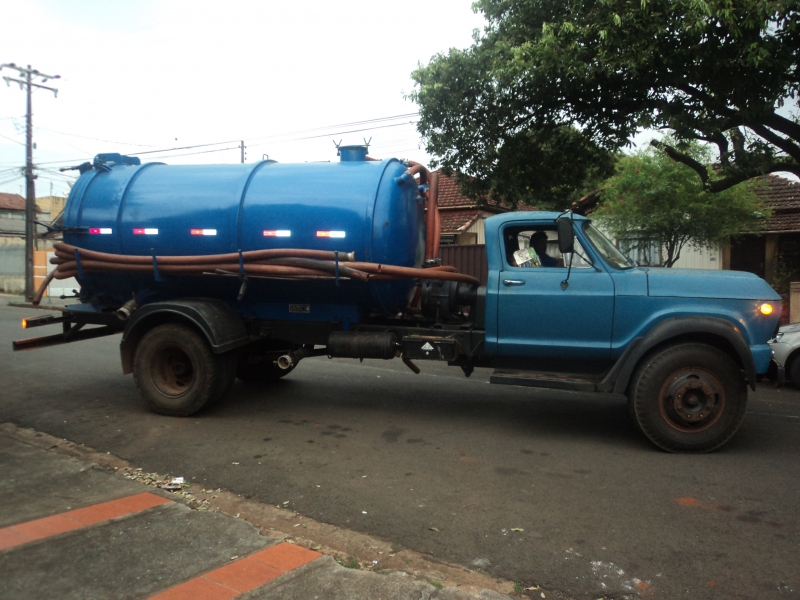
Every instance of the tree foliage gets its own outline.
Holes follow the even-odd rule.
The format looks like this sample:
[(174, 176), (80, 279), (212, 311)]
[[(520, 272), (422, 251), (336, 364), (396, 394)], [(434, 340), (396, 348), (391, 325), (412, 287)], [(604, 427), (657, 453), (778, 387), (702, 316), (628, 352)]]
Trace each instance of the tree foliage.
[[(419, 105), (421, 119), (418, 127), (441, 167), (471, 176), (462, 180), (469, 195), (490, 192), (505, 200), (519, 200), (545, 206), (557, 201), (563, 206), (611, 170), (610, 155), (628, 144), (636, 133), (646, 128), (672, 130), (677, 144), (657, 143), (662, 151), (697, 171), (706, 190), (718, 193), (752, 177), (780, 170), (800, 174), (800, 121), (786, 112), (800, 90), (800, 2), (792, 0), (478, 0), (473, 7), (484, 14), (489, 24), (470, 48), (437, 55), (412, 74), (417, 85), (411, 96)], [(719, 166), (714, 174), (687, 152), (685, 143), (700, 140), (717, 145)]]
[[(626, 238), (643, 248), (653, 241), (660, 243), (666, 254), (664, 265), (669, 268), (679, 259), (682, 250), (687, 244), (698, 248), (707, 248), (726, 244), (735, 234), (760, 230), (768, 213), (752, 189), (758, 183), (753, 181), (714, 194), (707, 192), (693, 170), (683, 164), (675, 162), (658, 150), (651, 147), (634, 155), (621, 158), (618, 164), (617, 174), (605, 184), (604, 202), (594, 216), (618, 239)], [(686, 154), (700, 164), (707, 164), (711, 154), (706, 146), (695, 143), (686, 147)]]

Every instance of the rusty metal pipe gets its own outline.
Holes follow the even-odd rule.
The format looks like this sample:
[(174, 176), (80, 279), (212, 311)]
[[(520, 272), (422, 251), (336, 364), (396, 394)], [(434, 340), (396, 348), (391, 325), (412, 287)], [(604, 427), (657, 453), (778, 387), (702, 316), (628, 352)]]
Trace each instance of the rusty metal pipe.
[[(62, 243), (53, 245), (58, 258), (74, 259), (74, 252), (76, 248), (82, 258), (127, 264), (145, 264), (152, 263), (152, 256), (115, 254), (93, 251)], [(275, 258), (287, 257), (308, 258), (326, 260), (336, 260), (336, 254), (331, 251), (310, 250), (302, 249), (267, 249), (242, 252), (242, 259), (247, 262)], [(239, 262), (239, 253), (228, 253), (226, 254), (177, 256), (156, 256), (159, 265), (185, 265)], [(338, 256), (339, 262), (350, 262), (354, 260), (355, 256), (354, 252), (340, 252)]]
[(437, 258), (438, 254), (439, 239), (438, 200), (439, 173), (435, 172), (430, 175), (430, 183), (428, 195), (426, 221), (426, 236), (425, 259)]
[(45, 291), (48, 286), (56, 276), (57, 272), (56, 268), (49, 273), (41, 284), (32, 298), (32, 304), (37, 307), (40, 303)]
[(409, 278), (432, 279), (457, 281), (476, 285), (480, 285), (479, 280), (471, 276), (464, 274), (445, 271), (437, 269), (428, 269), (409, 267), (404, 267), (371, 263), (354, 262), (350, 266), (355, 269), (377, 275), (386, 275), (404, 278)]
[(408, 160), (406, 163), (409, 167), (406, 173), (412, 175), (412, 176), (418, 173), (420, 174), (420, 184), (428, 184), (430, 174), (427, 168), (423, 164)]
[[(298, 275), (330, 276), (329, 272), (323, 270), (279, 265), (245, 264), (244, 269), (245, 273), (261, 274)], [(212, 272), (216, 270), (222, 270), (237, 273), (240, 267), (238, 263), (221, 264), (191, 265), (158, 265), (159, 272), (175, 275), (201, 275), (205, 272)], [(149, 265), (109, 263), (100, 261), (82, 260), (81, 264), (84, 271), (91, 272), (127, 272), (150, 273), (154, 272), (152, 261)], [(77, 265), (73, 260), (58, 266), (59, 274), (67, 272), (77, 273)], [(367, 280), (366, 273), (361, 273), (360, 277), (365, 281)]]

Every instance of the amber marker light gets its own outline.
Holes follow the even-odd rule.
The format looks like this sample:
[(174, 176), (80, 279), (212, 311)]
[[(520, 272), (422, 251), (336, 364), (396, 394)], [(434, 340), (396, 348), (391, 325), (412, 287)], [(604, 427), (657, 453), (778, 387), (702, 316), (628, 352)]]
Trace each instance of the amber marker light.
[(21, 324), (23, 329), (27, 329), (28, 322), (27, 319), (22, 319), (22, 320)]
[(772, 314), (773, 310), (773, 306), (768, 303), (764, 303), (760, 305), (759, 310), (762, 314), (766, 316)]

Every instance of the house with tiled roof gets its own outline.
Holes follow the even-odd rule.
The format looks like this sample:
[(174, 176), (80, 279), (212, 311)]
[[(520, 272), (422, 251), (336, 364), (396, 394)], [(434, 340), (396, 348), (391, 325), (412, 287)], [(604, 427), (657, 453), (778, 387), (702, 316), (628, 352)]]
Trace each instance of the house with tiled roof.
[(477, 202), (462, 195), (460, 191), (455, 177), (451, 177), (439, 172), (438, 204), (440, 213), (441, 233), (442, 245), (472, 245), (485, 243), (483, 222), (487, 217), (514, 209), (489, 200), (483, 205), (479, 207)]
[(440, 215), (441, 244), (439, 256), (443, 264), (454, 266), (462, 272), (477, 277), (485, 286), (488, 276), (488, 269), (485, 250), (484, 220), (492, 215), (513, 210), (490, 200), (480, 205), (476, 202), (462, 195), (460, 191), (455, 177), (451, 177), (439, 172), (438, 204)]
[(774, 285), (781, 276), (780, 271), (794, 271), (800, 276), (800, 182), (791, 180), (775, 175), (767, 175), (757, 179), (760, 184), (754, 191), (771, 211), (771, 215), (765, 219), (764, 229), (758, 233), (739, 236), (726, 251), (726, 256), (723, 264), (727, 268), (752, 272), (764, 278)]

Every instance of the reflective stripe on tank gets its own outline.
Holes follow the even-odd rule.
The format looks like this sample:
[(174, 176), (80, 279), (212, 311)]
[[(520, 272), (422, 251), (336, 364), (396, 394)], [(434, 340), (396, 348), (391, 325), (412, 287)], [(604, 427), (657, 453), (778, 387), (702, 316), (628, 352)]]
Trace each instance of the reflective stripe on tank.
[(263, 237), (291, 237), (291, 230), (263, 230)]
[(113, 233), (112, 228), (89, 228), (89, 233), (92, 234), (99, 234), (108, 235)]
[(158, 228), (133, 228), (133, 235), (158, 235)]
[(316, 237), (321, 238), (345, 238), (346, 236), (344, 231), (316, 231)]
[(217, 229), (191, 229), (190, 232), (192, 236), (217, 236)]

